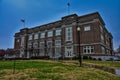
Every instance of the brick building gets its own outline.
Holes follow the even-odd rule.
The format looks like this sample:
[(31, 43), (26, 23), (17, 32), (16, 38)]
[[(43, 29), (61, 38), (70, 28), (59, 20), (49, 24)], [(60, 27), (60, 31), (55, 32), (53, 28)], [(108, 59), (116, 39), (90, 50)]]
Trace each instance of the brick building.
[[(31, 28), (24, 28), (19, 31), (21, 32), (15, 33), (14, 49), (19, 50), (20, 50), (20, 55), (18, 56), (28, 58), (35, 56), (48, 56), (51, 58), (57, 58), (61, 57), (70, 58), (78, 55), (79, 49), (82, 55), (94, 56), (92, 55), (112, 55), (113, 53), (113, 44), (112, 40), (113, 38), (111, 34), (112, 33), (109, 33), (105, 26), (105, 24), (103, 20), (98, 12), (93, 12), (95, 13), (86, 14), (88, 15), (79, 16), (75, 14), (69, 15), (61, 18), (61, 20), (43, 25)], [(77, 28), (79, 27), (80, 29), (80, 34), (78, 34)], [(80, 50), (79, 47), (79, 42), (80, 44)], [(78, 39), (80, 36), (80, 40)]]

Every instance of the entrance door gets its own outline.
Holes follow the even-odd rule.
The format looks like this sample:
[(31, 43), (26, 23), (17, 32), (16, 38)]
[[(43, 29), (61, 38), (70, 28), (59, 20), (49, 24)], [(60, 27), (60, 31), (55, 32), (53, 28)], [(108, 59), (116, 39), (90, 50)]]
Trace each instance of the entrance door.
[(70, 57), (68, 58), (73, 57), (73, 46), (71, 44), (70, 46), (66, 46), (65, 49), (65, 57)]

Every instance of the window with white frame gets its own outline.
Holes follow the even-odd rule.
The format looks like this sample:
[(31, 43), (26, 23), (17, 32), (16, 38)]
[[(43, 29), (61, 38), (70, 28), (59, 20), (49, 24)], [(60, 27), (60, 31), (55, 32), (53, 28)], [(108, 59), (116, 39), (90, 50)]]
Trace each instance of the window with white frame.
[(102, 33), (101, 34), (101, 42), (105, 43), (104, 42), (104, 37)]
[(37, 41), (33, 43), (33, 47), (36, 48), (38, 48), (38, 42)]
[(23, 48), (24, 44), (24, 38), (26, 37), (22, 36), (21, 39), (21, 45)]
[(110, 45), (109, 42), (109, 36), (108, 38), (107, 33), (105, 37), (106, 45), (109, 46)]
[(90, 26), (85, 26), (84, 29), (84, 31), (89, 31), (90, 30)]
[(16, 42), (20, 42), (20, 39), (17, 39)]
[(103, 28), (100, 24), (100, 30), (103, 34)]
[(38, 39), (38, 33), (37, 33), (35, 34), (34, 35), (34, 39)]
[(40, 38), (45, 38), (45, 32), (43, 32), (40, 34)]
[(71, 45), (67, 46), (65, 48), (65, 56), (68, 57), (73, 57), (74, 56), (73, 51), (73, 46)]
[(61, 56), (61, 47), (56, 46), (55, 49), (55, 56), (53, 57), (57, 58)]
[(40, 55), (42, 55), (43, 56), (45, 52), (45, 45), (44, 41), (42, 42), (40, 42)]
[(57, 29), (56, 32), (56, 36), (61, 35), (61, 29)]
[(55, 40), (55, 45), (57, 46), (61, 46), (61, 40)]
[(48, 33), (48, 37), (52, 37), (53, 35), (53, 31), (49, 31)]
[(28, 48), (31, 49), (32, 47), (32, 42), (28, 42)]
[(92, 46), (84, 46), (83, 49), (83, 53), (89, 54), (94, 53), (94, 47)]
[(29, 38), (27, 39), (32, 40), (32, 35), (29, 35)]
[(61, 53), (61, 40), (55, 40), (55, 57), (60, 57)]
[(50, 57), (52, 57), (52, 41), (48, 41), (47, 44), (47, 52)]
[(105, 49), (102, 45), (101, 50), (103, 55), (105, 53)]
[(66, 30), (66, 41), (72, 41), (72, 27), (67, 27)]
[(106, 50), (106, 53), (109, 54), (109, 50)]

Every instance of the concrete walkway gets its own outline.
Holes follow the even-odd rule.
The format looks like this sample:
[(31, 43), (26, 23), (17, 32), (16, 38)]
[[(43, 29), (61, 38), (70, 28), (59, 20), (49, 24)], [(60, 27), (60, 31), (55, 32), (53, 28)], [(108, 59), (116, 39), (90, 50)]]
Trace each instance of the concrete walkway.
[(115, 73), (120, 76), (120, 70), (118, 68), (117, 70), (116, 68)]

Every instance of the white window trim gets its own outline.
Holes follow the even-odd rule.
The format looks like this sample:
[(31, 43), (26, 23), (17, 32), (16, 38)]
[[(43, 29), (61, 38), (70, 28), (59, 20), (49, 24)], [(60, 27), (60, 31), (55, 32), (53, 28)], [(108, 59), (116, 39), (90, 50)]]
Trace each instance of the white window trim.
[(56, 29), (55, 34), (56, 36), (61, 35), (62, 29)]
[[(55, 58), (57, 58), (61, 56), (61, 40), (55, 40)], [(57, 41), (58, 41), (58, 42), (57, 43)], [(59, 41), (60, 41), (60, 42), (59, 43)]]
[(84, 26), (84, 31), (90, 31), (91, 30), (91, 26), (89, 24), (88, 26)]
[[(94, 53), (94, 46), (85, 46), (83, 47), (83, 53), (86, 54), (90, 54)], [(93, 48), (93, 53), (92, 51)], [(85, 51), (86, 49), (86, 52), (84, 52)], [(89, 49), (89, 53), (88, 51)]]
[(101, 53), (104, 54), (105, 54), (105, 47), (101, 46)]
[(53, 31), (48, 31), (47, 33), (47, 37), (53, 37)]
[[(34, 48), (38, 48), (38, 42), (34, 42), (33, 45)], [(36, 47), (36, 45), (37, 45), (37, 46)]]
[[(71, 44), (70, 46), (66, 46), (65, 49), (65, 57), (69, 57), (70, 58), (74, 56), (74, 55), (73, 52), (74, 54), (73, 50), (74, 52), (73, 47)], [(67, 49), (67, 47), (71, 47), (71, 49)], [(67, 53), (70, 52), (70, 54)]]
[(104, 37), (102, 33), (101, 34), (101, 42), (105, 43), (104, 42)]
[(20, 39), (17, 39), (16, 42), (20, 42)]
[[(53, 51), (52, 48), (53, 50), (52, 46), (53, 48), (52, 41), (51, 41), (47, 41), (47, 52), (48, 54), (52, 59), (52, 55)], [(49, 42), (52, 44), (50, 45), (48, 45)]]
[(29, 35), (28, 40), (32, 40), (33, 35)]
[[(40, 44), (39, 43), (40, 49), (40, 54), (38, 55), (43, 56), (44, 56), (45, 52), (45, 42), (43, 41), (39, 42)], [(44, 44), (44, 45), (41, 46), (41, 44)], [(42, 49), (44, 51), (41, 52)]]
[[(73, 39), (73, 30), (72, 29), (74, 28), (70, 27), (67, 27), (65, 30), (65, 35), (66, 33), (65, 38), (66, 36), (66, 41), (72, 41)], [(68, 33), (68, 29), (70, 29), (70, 31)], [(69, 35), (67, 34), (69, 33)], [(69, 39), (68, 40), (68, 38), (69, 38)]]
[(28, 47), (30, 45), (31, 47), (32, 43), (33, 42), (28, 42)]
[(21, 38), (21, 44), (22, 48), (24, 45), (24, 41), (25, 37), (23, 35)]
[(100, 24), (99, 28), (100, 26), (100, 30), (103, 34), (103, 28)]
[(34, 35), (34, 39), (38, 39), (38, 35), (40, 34), (36, 33)]
[[(61, 46), (61, 40), (55, 40), (55, 46)], [(60, 41), (59, 45), (58, 43), (57, 45), (57, 41)]]
[(45, 32), (41, 32), (40, 34), (40, 38), (45, 38)]

